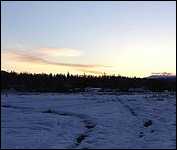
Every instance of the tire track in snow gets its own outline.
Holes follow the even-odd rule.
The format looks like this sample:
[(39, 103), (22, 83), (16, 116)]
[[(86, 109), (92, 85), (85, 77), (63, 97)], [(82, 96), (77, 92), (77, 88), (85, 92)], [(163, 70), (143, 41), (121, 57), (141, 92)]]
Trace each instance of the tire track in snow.
[(133, 116), (137, 117), (138, 116), (135, 112), (129, 105), (124, 103), (120, 98), (116, 99), (118, 100), (118, 102), (122, 104), (124, 108), (126, 108)]
[(96, 127), (96, 124), (90, 116), (82, 114), (79, 114), (71, 112), (63, 112), (51, 110), (46, 110), (48, 111), (44, 111), (41, 113), (48, 113), (57, 115), (66, 116), (71, 116), (81, 119), (83, 124), (84, 124), (84, 126), (86, 129), (86, 131), (82, 133), (75, 138), (75, 140), (74, 144), (68, 147), (68, 148), (73, 149), (78, 147), (83, 141), (83, 139), (84, 141), (87, 136), (88, 138), (88, 134), (94, 130), (92, 129)]
[(0, 107), (9, 108), (20, 110), (23, 112), (25, 111), (29, 111), (41, 113), (53, 114), (55, 115), (66, 116), (75, 117), (81, 120), (81, 121), (84, 125), (84, 126), (86, 129), (86, 131), (82, 133), (75, 138), (75, 140), (74, 144), (68, 147), (68, 148), (72, 148), (73, 149), (78, 147), (87, 136), (88, 138), (88, 134), (94, 130), (92, 129), (96, 127), (96, 124), (90, 116), (84, 114), (80, 114), (71, 112), (57, 111), (49, 109), (45, 111), (37, 111), (33, 108), (27, 107), (17, 106), (7, 105), (3, 105)]
[(6, 108), (10, 108), (20, 110), (31, 110), (32, 112), (33, 108), (27, 107), (17, 106), (7, 105), (3, 105), (0, 107)]

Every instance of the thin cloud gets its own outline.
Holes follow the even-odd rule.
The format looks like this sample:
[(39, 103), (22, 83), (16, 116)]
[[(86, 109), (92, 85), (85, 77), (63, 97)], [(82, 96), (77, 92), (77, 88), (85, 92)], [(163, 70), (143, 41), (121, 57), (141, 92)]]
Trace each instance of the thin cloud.
[(38, 52), (44, 55), (56, 57), (60, 56), (65, 57), (74, 57), (82, 55), (82, 52), (80, 50), (68, 48), (40, 48), (35, 51)]
[(27, 54), (23, 52), (19, 52), (15, 51), (17, 52), (13, 51), (14, 52), (10, 51), (12, 52), (7, 52), (5, 53), (6, 57), (9, 57), (14, 60), (21, 62), (26, 62), (35, 63), (46, 64), (60, 66), (72, 67), (85, 68), (103, 67), (110, 67), (112, 66), (107, 66), (95, 64), (77, 64), (69, 63), (57, 62), (53, 62), (40, 57), (32, 56), (34, 55)]

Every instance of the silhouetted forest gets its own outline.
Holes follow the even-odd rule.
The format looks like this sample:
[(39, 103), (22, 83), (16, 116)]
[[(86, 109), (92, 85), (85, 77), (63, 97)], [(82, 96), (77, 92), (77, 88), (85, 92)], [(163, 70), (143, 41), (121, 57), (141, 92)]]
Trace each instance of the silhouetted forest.
[(43, 92), (70, 92), (85, 91), (87, 87), (106, 89), (113, 89), (121, 91), (127, 91), (131, 88), (141, 88), (145, 90), (158, 91), (162, 91), (166, 90), (171, 91), (176, 91), (176, 78), (170, 79), (160, 79), (138, 78), (132, 78), (120, 76), (110, 75), (93, 76), (91, 75), (74, 75), (67, 73), (69, 74), (55, 74), (57, 75), (50, 74), (46, 74), (42, 73), (42, 74), (21, 73), (11, 72), (1, 71), (1, 89), (3, 90), (14, 89), (18, 91), (22, 91)]

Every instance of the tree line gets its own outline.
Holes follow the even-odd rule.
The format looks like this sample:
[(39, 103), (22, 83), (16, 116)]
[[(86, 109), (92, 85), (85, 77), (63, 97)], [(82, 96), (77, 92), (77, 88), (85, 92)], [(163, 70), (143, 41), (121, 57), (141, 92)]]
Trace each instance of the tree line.
[(123, 91), (127, 91), (131, 88), (142, 88), (146, 90), (157, 91), (162, 91), (166, 90), (171, 91), (176, 91), (176, 78), (174, 79), (159, 79), (141, 78), (131, 77), (133, 78), (116, 75), (102, 75), (98, 76), (88, 75), (73, 75), (69, 73), (65, 74), (47, 74), (43, 73), (39, 74), (25, 73), (7, 72), (1, 70), (1, 89), (3, 90), (14, 89), (18, 91), (44, 92), (56, 92), (85, 91), (85, 89), (89, 87), (94, 88), (109, 89), (113, 89)]

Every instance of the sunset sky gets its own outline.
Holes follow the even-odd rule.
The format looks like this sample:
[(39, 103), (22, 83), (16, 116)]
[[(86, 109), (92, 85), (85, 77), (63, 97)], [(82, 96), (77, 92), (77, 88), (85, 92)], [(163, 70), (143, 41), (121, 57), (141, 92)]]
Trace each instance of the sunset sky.
[(20, 2), (21, 1), (14, 2), (10, 1), (8, 2), (1, 2), (1, 70), (21, 72), (43, 73), (65, 73), (69, 72), (75, 74), (89, 74), (98, 75), (104, 72), (107, 74), (118, 74), (126, 76), (132, 76), (143, 77), (148, 76), (153, 72), (166, 72), (176, 74), (176, 2), (167, 2), (163, 1), (155, 2), (136, 2), (102, 1), (92, 2), (87, 1), (83, 2), (79, 1), (74, 2), (50, 1), (46, 2), (42, 1)]

